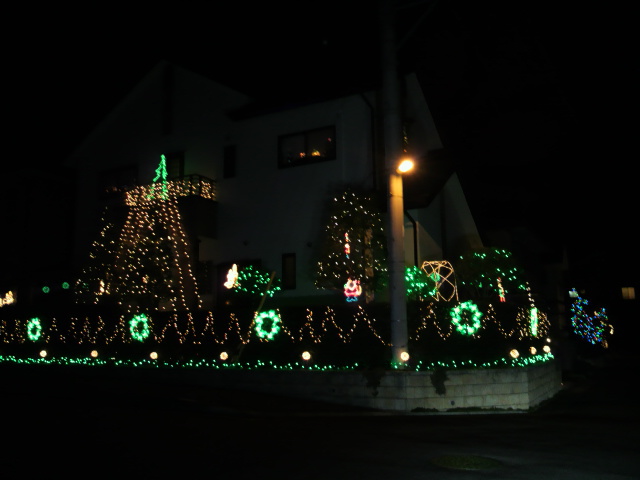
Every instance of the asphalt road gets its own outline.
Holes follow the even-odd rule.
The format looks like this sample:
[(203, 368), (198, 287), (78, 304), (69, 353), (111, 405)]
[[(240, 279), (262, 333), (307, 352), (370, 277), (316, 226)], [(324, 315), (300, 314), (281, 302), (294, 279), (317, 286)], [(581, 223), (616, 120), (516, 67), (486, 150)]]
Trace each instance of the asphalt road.
[(640, 478), (640, 442), (636, 364), (615, 354), (567, 373), (562, 391), (535, 410), (525, 413), (438, 414), (424, 413), (399, 414), (177, 383), (168, 386), (157, 378), (94, 376), (89, 367), (78, 369), (0, 364), (0, 396), (3, 418), (1, 431), (0, 479), (61, 478), (130, 478), (339, 479), (473, 479), (616, 480)]

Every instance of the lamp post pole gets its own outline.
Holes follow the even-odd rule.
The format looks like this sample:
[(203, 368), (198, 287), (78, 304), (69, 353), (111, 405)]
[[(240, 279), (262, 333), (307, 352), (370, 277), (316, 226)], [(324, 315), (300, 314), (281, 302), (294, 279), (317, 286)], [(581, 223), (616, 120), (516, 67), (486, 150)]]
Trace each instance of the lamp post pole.
[(383, 103), (384, 113), (384, 131), (385, 165), (388, 177), (388, 214), (389, 290), (392, 354), (392, 362), (397, 365), (405, 364), (408, 354), (408, 339), (404, 251), (404, 206), (402, 176), (396, 169), (403, 153), (402, 126), (396, 53), (396, 49), (393, 5), (391, 0), (380, 0), (380, 19)]

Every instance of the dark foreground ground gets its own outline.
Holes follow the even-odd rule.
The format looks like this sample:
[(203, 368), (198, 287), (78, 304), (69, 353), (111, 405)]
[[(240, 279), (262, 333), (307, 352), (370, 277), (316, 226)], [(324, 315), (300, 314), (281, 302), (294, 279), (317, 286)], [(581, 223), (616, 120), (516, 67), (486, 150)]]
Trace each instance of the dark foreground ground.
[(563, 389), (556, 397), (528, 413), (426, 414), (393, 414), (264, 395), (175, 383), (168, 386), (158, 378), (99, 376), (87, 366), (80, 369), (0, 364), (1, 438), (0, 479), (61, 478), (112, 478), (353, 479), (443, 479), (597, 479), (616, 480), (640, 478), (640, 447), (637, 361), (612, 352), (566, 372)]

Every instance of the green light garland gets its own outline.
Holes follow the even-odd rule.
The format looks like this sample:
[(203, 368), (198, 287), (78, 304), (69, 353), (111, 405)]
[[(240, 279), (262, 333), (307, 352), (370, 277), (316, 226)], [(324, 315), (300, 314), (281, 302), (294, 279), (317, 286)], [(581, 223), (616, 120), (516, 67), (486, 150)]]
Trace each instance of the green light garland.
[(27, 333), (29, 340), (36, 342), (41, 337), (42, 333), (42, 326), (39, 318), (35, 317), (28, 321), (27, 326), (26, 324)]
[(148, 338), (150, 334), (150, 330), (147, 316), (144, 314), (138, 314), (133, 317), (129, 322), (129, 327), (132, 338), (136, 340), (141, 342)]
[[(280, 317), (275, 310), (269, 310), (258, 314), (255, 319), (255, 330), (258, 335), (261, 339), (272, 340), (275, 336), (280, 330)], [(267, 331), (264, 327), (264, 319), (267, 319), (271, 321), (271, 328)]]
[[(478, 331), (481, 325), (480, 319), (482, 315), (477, 306), (471, 301), (466, 301), (454, 307), (450, 310), (450, 315), (452, 319), (452, 322), (458, 332), (464, 335), (473, 335)], [(470, 315), (470, 322), (466, 323), (462, 316), (467, 317)]]

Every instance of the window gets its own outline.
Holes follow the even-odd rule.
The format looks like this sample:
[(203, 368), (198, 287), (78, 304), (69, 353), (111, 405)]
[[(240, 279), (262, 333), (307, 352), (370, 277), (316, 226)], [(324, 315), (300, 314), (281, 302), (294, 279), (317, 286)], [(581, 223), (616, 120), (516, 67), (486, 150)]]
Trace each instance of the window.
[(224, 147), (223, 154), (223, 178), (232, 178), (236, 176), (236, 145), (229, 145)]
[(282, 289), (296, 289), (296, 253), (286, 253), (282, 255)]
[(278, 148), (279, 168), (283, 168), (336, 159), (335, 130), (334, 126), (322, 128), (294, 134), (279, 137)]
[(633, 287), (622, 287), (622, 298), (626, 300), (634, 300), (635, 298), (635, 288)]

